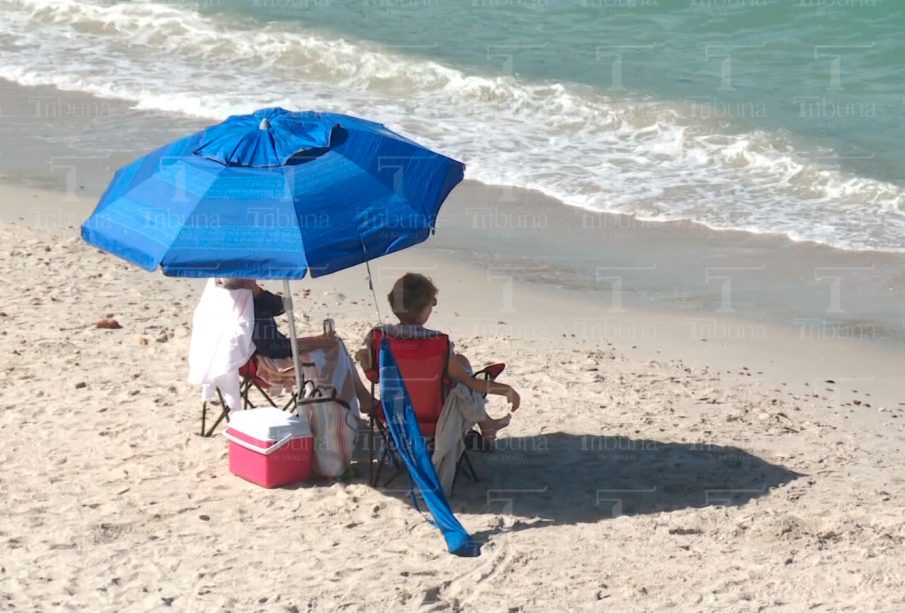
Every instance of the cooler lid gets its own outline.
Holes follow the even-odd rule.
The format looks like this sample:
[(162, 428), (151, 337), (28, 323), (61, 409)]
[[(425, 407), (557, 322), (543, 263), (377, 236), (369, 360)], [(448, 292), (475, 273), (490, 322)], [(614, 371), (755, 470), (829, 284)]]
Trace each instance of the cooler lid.
[(237, 431), (259, 441), (278, 441), (291, 434), (296, 438), (311, 436), (310, 428), (306, 418), (293, 415), (273, 407), (264, 407), (240, 411), (234, 411), (230, 413), (229, 429)]

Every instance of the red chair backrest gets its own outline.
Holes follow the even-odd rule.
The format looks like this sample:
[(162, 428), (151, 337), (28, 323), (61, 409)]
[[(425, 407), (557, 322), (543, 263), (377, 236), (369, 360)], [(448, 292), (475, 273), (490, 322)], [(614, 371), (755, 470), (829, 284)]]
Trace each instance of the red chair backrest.
[[(437, 422), (442, 411), (448, 387), (447, 368), (449, 357), (449, 339), (447, 335), (439, 334), (425, 338), (402, 338), (386, 335), (390, 350), (400, 370), (405, 387), (410, 397), (423, 435), (427, 437), (435, 436)], [(368, 378), (376, 383), (379, 378), (379, 363), (380, 347), (384, 334), (382, 330), (376, 328), (371, 331), (372, 345), (372, 364), (378, 367), (367, 372)]]

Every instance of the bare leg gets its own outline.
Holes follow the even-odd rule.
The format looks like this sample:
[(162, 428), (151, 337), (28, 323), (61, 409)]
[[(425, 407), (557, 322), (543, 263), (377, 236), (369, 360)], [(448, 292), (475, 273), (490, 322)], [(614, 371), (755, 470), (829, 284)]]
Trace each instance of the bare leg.
[(511, 420), (511, 415), (506, 414), (506, 416), (496, 419), (489, 417), (479, 422), (478, 423), (482, 437), (486, 443), (492, 443), (495, 439), (498, 431), (508, 426)]
[[(511, 420), (511, 415), (507, 415), (498, 419), (487, 416), (482, 420), (477, 423), (481, 431), (482, 437), (487, 443), (492, 443), (495, 439), (498, 431), (508, 426)], [(468, 373), (473, 373), (472, 365), (466, 356), (457, 352), (454, 356)]]

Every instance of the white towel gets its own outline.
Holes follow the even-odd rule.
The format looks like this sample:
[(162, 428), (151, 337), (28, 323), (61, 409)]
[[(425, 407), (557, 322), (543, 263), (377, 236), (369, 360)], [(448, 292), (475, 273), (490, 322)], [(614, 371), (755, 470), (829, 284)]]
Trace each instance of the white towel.
[(194, 312), (192, 334), (190, 345), (188, 382), (202, 385), (202, 401), (208, 401), (213, 395), (216, 388), (220, 390), (228, 407), (232, 410), (241, 409), (239, 369), (251, 358), (255, 351), (252, 336), (254, 321), (254, 304), (251, 289), (228, 290), (217, 285), (215, 279), (210, 279)]
[(435, 434), (435, 444), (432, 460), (445, 492), (450, 495), (455, 477), (459, 459), (465, 450), (464, 435), (478, 423), (487, 418), (486, 409), (486, 400), (478, 393), (461, 384), (457, 384), (449, 392), (437, 424)]

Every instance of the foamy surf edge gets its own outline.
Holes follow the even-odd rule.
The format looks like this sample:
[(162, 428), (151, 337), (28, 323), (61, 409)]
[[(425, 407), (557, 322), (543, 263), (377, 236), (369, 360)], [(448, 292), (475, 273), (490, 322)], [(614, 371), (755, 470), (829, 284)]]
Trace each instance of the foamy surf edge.
[(459, 69), (365, 44), (333, 39), (284, 24), (255, 26), (200, 14), (185, 7), (149, 3), (109, 4), (54, 0), (0, 1), (4, 21), (0, 33), (17, 38), (19, 45), (6, 51), (0, 76), (21, 85), (43, 85), (128, 101), (139, 111), (183, 114), (215, 120), (268, 105), (340, 111), (374, 118), (468, 164), (468, 178), (487, 184), (536, 190), (564, 203), (594, 211), (631, 214), (644, 221), (691, 221), (713, 229), (775, 234), (851, 250), (905, 251), (905, 190), (896, 185), (844, 173), (831, 163), (832, 151), (817, 157), (798, 150), (786, 136), (760, 131), (725, 135), (717, 126), (689, 117), (680, 105), (629, 98), (615, 99), (587, 86), (565, 83), (530, 83), (515, 78), (469, 74)]

